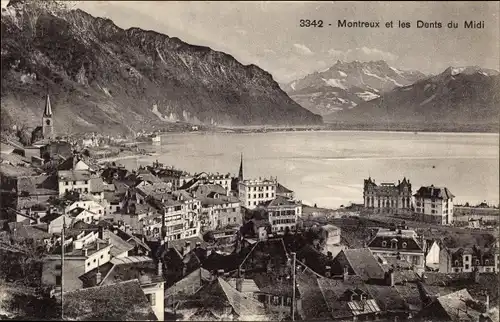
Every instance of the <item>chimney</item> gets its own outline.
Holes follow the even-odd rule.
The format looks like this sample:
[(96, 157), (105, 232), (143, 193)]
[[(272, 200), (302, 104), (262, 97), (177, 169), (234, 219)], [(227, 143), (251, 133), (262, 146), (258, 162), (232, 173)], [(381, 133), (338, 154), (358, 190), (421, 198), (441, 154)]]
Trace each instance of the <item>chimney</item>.
[(239, 273), (239, 277), (243, 279), (245, 278), (245, 269), (239, 268), (239, 272), (237, 273)]
[(490, 305), (489, 301), (490, 303), (489, 298), (489, 294), (486, 294), (486, 298), (485, 302), (486, 314), (489, 310)]
[(84, 254), (86, 258), (88, 255), (88, 249), (86, 248), (82, 249), (84, 250)]
[(186, 263), (183, 263), (182, 271), (182, 275), (183, 277), (187, 275), (186, 272), (187, 274), (187, 267)]
[(219, 277), (224, 275), (224, 270), (223, 269), (219, 269), (219, 271), (218, 269), (216, 275), (219, 276)]
[(186, 254), (190, 252), (191, 250), (191, 242), (189, 241), (188, 240), (185, 244), (185, 253), (183, 254)]
[(325, 277), (330, 278), (331, 276), (331, 268), (330, 266), (326, 266), (325, 269)]
[(224, 275), (224, 277), (229, 277), (230, 275), (230, 273), (229, 272), (225, 272)]
[(243, 278), (239, 277), (236, 280), (236, 290), (240, 292), (242, 292), (242, 290)]
[(347, 264), (345, 267), (344, 265), (343, 279), (346, 280), (347, 280), (349, 274), (349, 270)]
[(160, 259), (158, 262), (157, 273), (157, 275), (161, 277), (163, 276), (163, 269), (162, 262)]
[(96, 242), (97, 250), (101, 249), (100, 248), (100, 243), (98, 241)]
[(100, 226), (98, 230), (98, 238), (100, 239), (104, 239), (104, 227), (102, 226)]
[(392, 268), (387, 272), (386, 273), (386, 281), (387, 285), (392, 286), (396, 285), (395, 284), (394, 274), (394, 270)]
[(102, 279), (102, 274), (99, 272), (97, 272), (96, 277), (96, 285), (99, 285), (101, 283)]

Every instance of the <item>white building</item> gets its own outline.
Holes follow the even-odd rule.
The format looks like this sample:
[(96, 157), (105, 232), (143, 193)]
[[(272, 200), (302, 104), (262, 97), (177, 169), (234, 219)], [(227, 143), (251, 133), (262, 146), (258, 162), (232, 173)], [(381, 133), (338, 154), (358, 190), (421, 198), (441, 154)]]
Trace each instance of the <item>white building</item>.
[(415, 210), (417, 214), (420, 214), (425, 222), (430, 222), (442, 225), (449, 225), (453, 223), (453, 198), (455, 197), (446, 187), (442, 188), (432, 186), (422, 187), (414, 194), (415, 202)]
[(417, 272), (422, 273), (425, 269), (425, 255), (423, 243), (418, 237), (415, 231), (410, 229), (403, 229), (399, 228), (395, 229), (380, 228), (375, 237), (369, 242), (368, 246), (373, 253), (386, 257), (399, 257), (400, 259), (404, 259), (411, 263), (415, 266)]
[[(88, 272), (99, 266), (109, 262), (111, 257), (110, 251), (112, 245), (98, 238), (98, 234), (93, 232), (86, 234), (82, 232), (74, 238), (67, 239), (65, 243), (64, 266), (64, 292), (82, 288), (82, 282), (78, 277), (83, 274)], [(49, 285), (61, 286), (61, 257), (59, 253), (55, 253), (45, 256), (42, 273), (42, 283)]]
[(103, 215), (107, 213), (106, 208), (106, 207), (94, 200), (77, 200), (79, 201), (75, 201), (69, 205), (65, 208), (65, 213), (69, 213), (72, 210), (76, 208), (82, 208), (91, 212), (99, 215)]
[(269, 179), (246, 179), (239, 182), (239, 198), (241, 206), (249, 209), (253, 209), (264, 202), (274, 200), (276, 197), (276, 192), (278, 183), (276, 178), (271, 178)]
[(201, 202), (202, 209), (201, 212), (201, 224), (203, 231), (213, 230), (223, 228), (229, 225), (234, 226), (241, 226), (242, 222), (241, 208), (239, 201), (236, 197), (224, 195), (217, 192), (212, 192), (204, 196), (197, 197)]
[(280, 234), (284, 233), (287, 228), (291, 231), (295, 231), (298, 219), (302, 213), (302, 206), (301, 202), (292, 200), (282, 196), (278, 196), (278, 197), (264, 204), (268, 211), (269, 219), (270, 225), (271, 223), (272, 232)]

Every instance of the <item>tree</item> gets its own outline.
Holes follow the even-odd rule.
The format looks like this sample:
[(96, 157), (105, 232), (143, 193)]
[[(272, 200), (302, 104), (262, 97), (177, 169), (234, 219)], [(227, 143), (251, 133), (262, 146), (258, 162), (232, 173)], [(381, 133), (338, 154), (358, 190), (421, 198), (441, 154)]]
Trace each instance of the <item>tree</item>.
[(203, 236), (203, 240), (208, 243), (214, 243), (215, 241), (215, 237), (213, 232), (211, 231), (206, 232)]
[(26, 125), (27, 124), (22, 124), (18, 129), (16, 134), (18, 138), (21, 143), (22, 144), (26, 146), (31, 144), (31, 134), (29, 130)]

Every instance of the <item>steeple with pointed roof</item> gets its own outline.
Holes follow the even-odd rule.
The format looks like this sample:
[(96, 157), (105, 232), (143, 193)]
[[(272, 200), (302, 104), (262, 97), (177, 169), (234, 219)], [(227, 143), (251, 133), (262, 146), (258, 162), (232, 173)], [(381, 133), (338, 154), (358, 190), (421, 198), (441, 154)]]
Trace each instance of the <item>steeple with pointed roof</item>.
[(241, 154), (240, 165), (239, 169), (239, 173), (238, 178), (241, 183), (243, 180), (243, 161), (242, 152)]
[(48, 116), (50, 117), (52, 116), (52, 112), (50, 100), (50, 96), (47, 94), (45, 106), (44, 112), (44, 116)]
[(49, 139), (49, 140), (54, 138), (53, 122), (52, 117), (53, 116), (50, 99), (49, 95), (47, 94), (44, 111), (42, 119), (42, 128), (43, 138), (45, 139)]

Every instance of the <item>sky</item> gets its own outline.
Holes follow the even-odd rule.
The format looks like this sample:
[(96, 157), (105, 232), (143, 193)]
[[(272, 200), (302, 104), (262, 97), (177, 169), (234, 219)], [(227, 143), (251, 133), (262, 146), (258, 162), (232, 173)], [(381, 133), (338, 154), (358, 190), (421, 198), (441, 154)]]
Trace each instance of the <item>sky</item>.
[[(466, 66), (473, 65), (499, 70), (500, 48), (499, 2), (373, 2), (355, 1), (327, 2), (255, 1), (251, 2), (169, 1), (79, 1), (75, 6), (95, 16), (107, 17), (123, 28), (137, 27), (156, 31), (192, 44), (201, 45), (230, 54), (243, 64), (254, 64), (271, 73), (278, 82), (288, 82), (302, 77), (310, 73), (327, 69), (338, 60), (349, 61), (385, 60), (393, 67), (436, 74), (451, 66)], [(381, 28), (337, 28), (338, 19), (343, 20), (380, 21)], [(299, 26), (300, 19), (323, 20), (324, 28), (303, 28)], [(437, 29), (416, 28), (416, 20), (430, 22), (439, 21), (443, 23), (443, 28)], [(463, 24), (465, 20), (485, 21), (485, 29), (464, 29)], [(411, 22), (411, 28), (397, 28), (398, 20)], [(459, 23), (459, 29), (446, 29), (446, 24), (452, 20)], [(384, 27), (387, 21), (393, 21), (393, 28)]]

